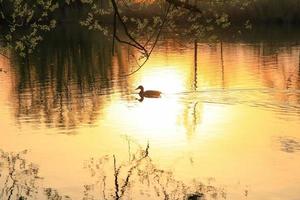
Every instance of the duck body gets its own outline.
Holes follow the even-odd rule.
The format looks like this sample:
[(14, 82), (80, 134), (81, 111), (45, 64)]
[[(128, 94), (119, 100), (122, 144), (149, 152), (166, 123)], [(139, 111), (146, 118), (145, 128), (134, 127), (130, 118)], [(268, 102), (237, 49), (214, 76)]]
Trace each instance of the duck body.
[(147, 90), (145, 91), (143, 86), (138, 86), (140, 87), (136, 88), (136, 90), (140, 89), (140, 92), (138, 94), (141, 96), (139, 97), (152, 98), (160, 98), (162, 93), (160, 91), (152, 90)]

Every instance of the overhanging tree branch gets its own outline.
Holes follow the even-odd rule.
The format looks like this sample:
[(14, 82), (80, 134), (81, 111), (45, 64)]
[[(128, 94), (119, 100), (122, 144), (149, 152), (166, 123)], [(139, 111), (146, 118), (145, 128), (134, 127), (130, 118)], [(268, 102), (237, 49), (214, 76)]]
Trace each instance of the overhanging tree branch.
[[(122, 76), (128, 76), (132, 75), (138, 71), (145, 65), (153, 51), (155, 46), (156, 46), (157, 43), (163, 28), (167, 19), (169, 12), (171, 8), (171, 4), (169, 4), (164, 17), (161, 25), (157, 34), (154, 42), (150, 50), (148, 55), (145, 60), (142, 64), (139, 64), (137, 61), (138, 68), (132, 72), (128, 74)], [(149, 41), (146, 42), (146, 43), (147, 44)]]
[[(127, 26), (123, 20), (119, 12), (118, 7), (115, 1), (116, 0), (111, 0), (114, 10), (115, 14), (123, 27), (124, 31), (126, 35), (133, 43), (129, 42), (126, 42), (122, 40), (119, 39), (121, 38), (118, 38), (116, 31), (114, 31), (114, 38), (118, 40), (120, 42), (128, 44), (137, 48), (145, 52), (144, 53), (148, 58), (148, 52), (145, 48), (145, 47), (135, 40), (129, 32)], [(114, 26), (118, 25), (115, 22), (114, 21)], [(114, 27), (115, 30), (116, 30), (115, 28), (117, 27)], [(116, 20), (116, 18), (113, 19)]]

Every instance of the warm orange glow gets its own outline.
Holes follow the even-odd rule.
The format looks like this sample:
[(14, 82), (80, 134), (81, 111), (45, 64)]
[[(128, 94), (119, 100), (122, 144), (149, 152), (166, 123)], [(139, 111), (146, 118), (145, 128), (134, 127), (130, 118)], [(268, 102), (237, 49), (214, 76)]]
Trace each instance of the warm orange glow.
[[(118, 160), (128, 160), (129, 144), (139, 144), (144, 148), (149, 141), (151, 158), (163, 169), (172, 169), (181, 180), (202, 180), (209, 177), (216, 178), (217, 184), (228, 186), (229, 199), (243, 199), (245, 186), (252, 188), (252, 199), (266, 199), (264, 194), (270, 194), (274, 191), (285, 191), (283, 195), (299, 196), (299, 190), (285, 188), (292, 188), (300, 182), (300, 175), (293, 173), (300, 168), (300, 163), (296, 153), (283, 152), (278, 138), (283, 137), (299, 139), (299, 49), (293, 49), (272, 55), (262, 55), (261, 47), (242, 44), (223, 44), (222, 58), (220, 51), (220, 44), (213, 45), (199, 44), (197, 66), (195, 66), (193, 49), (180, 49), (170, 42), (155, 51), (145, 66), (134, 75), (120, 80), (119, 76), (132, 70), (125, 50), (121, 49), (112, 61), (112, 69), (109, 73), (113, 79), (105, 89), (105, 82), (98, 85), (89, 84), (91, 73), (84, 76), (82, 86), (65, 79), (66, 75), (54, 78), (44, 84), (39, 84), (40, 77), (32, 76), (32, 83), (19, 88), (21, 74), (15, 74), (13, 65), (0, 56), (0, 65), (11, 72), (6, 74), (0, 74), (0, 95), (1, 117), (0, 148), (6, 151), (15, 151), (30, 149), (29, 158), (39, 166), (45, 184), (57, 188), (63, 193), (78, 196), (82, 190), (82, 186), (89, 183), (88, 173), (83, 169), (83, 162), (91, 157), (98, 158), (105, 155), (117, 155)], [(162, 97), (157, 99), (146, 99), (139, 103), (135, 88), (141, 84), (147, 89), (159, 90), (163, 92)], [(240, 183), (241, 191), (236, 191), (236, 183)], [(131, 143), (123, 138), (130, 138)]]

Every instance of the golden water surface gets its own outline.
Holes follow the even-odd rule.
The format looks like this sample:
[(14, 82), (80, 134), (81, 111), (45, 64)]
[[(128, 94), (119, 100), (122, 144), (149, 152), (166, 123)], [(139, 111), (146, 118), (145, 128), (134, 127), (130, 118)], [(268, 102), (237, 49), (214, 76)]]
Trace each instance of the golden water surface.
[[(0, 74), (0, 148), (4, 153), (28, 151), (23, 157), (38, 168), (39, 176), (43, 179), (36, 180), (27, 174), (20, 176), (21, 181), (36, 181), (38, 188), (53, 188), (61, 195), (66, 195), (73, 199), (82, 199), (87, 191), (85, 185), (96, 185), (97, 181), (88, 164), (91, 158), (97, 160), (107, 155), (107, 168), (113, 168), (113, 154), (117, 164), (131, 160), (134, 152), (149, 145), (149, 156), (156, 167), (172, 173), (173, 178), (188, 185), (194, 181), (198, 181), (222, 191), (223, 195), (210, 198), (223, 199), (290, 199), (298, 199), (300, 195), (300, 117), (300, 74), (299, 63), (300, 47), (282, 43), (219, 43), (213, 44), (199, 43), (196, 56), (194, 44), (182, 45), (170, 39), (159, 44), (144, 67), (132, 76), (123, 76), (136, 68), (132, 55), (136, 53), (125, 47), (118, 47), (115, 55), (109, 58), (100, 47), (90, 52), (81, 52), (79, 57), (75, 52), (64, 53), (59, 52), (35, 59), (29, 67), (0, 56), (0, 66), (3, 70)], [(162, 97), (158, 99), (144, 99), (141, 103), (135, 89), (138, 85), (142, 85), (147, 89), (155, 89), (163, 92)], [(5, 179), (8, 168), (2, 155), (0, 183), (1, 188), (10, 188), (14, 181)], [(144, 196), (132, 184), (129, 197), (135, 199), (164, 199), (156, 194)], [(108, 181), (105, 189), (110, 190), (115, 187), (113, 181)], [(10, 194), (5, 191), (0, 194), (5, 199)], [(112, 171), (105, 175), (108, 179), (114, 176)], [(108, 200), (114, 197), (107, 195)]]

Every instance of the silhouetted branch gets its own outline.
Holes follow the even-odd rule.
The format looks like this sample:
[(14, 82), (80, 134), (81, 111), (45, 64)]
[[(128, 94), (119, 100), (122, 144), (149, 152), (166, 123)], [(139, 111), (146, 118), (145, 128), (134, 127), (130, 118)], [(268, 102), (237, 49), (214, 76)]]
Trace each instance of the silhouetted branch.
[(122, 197), (124, 194), (130, 180), (130, 178), (132, 174), (134, 169), (135, 169), (140, 165), (141, 161), (145, 159), (147, 156), (148, 158), (149, 152), (149, 143), (148, 143), (143, 156), (137, 160), (135, 165), (132, 166), (128, 171), (128, 173), (124, 183), (122, 187), (121, 188), (121, 193), (120, 197)]
[[(121, 165), (118, 169), (117, 166), (116, 159), (115, 155), (113, 155), (114, 171), (114, 177), (115, 195), (115, 199), (118, 200), (123, 196), (130, 181), (130, 177), (131, 177), (134, 170), (135, 169), (137, 168), (146, 157), (148, 157), (149, 153), (149, 142), (144, 152), (143, 153), (142, 157), (135, 161), (135, 164), (131, 166), (129, 170), (127, 171), (127, 175), (123, 185), (122, 184), (121, 189), (120, 191), (119, 179), (120, 170), (122, 166)], [(105, 187), (105, 178), (103, 181)], [(120, 195), (119, 193), (120, 192)]]
[(28, 199), (25, 197), (32, 197), (33, 193), (37, 193), (37, 189), (36, 182), (40, 177), (38, 175), (38, 168), (34, 167), (33, 163), (27, 164), (25, 159), (21, 156), (27, 152), (25, 151), (16, 154), (14, 153), (6, 153), (0, 150), (0, 163), (3, 165), (0, 165), (0, 172), (3, 168), (7, 175), (5, 181), (0, 180), (3, 184), (3, 186), (0, 195), (0, 199), (14, 200), (15, 199)]
[(114, 55), (115, 49), (115, 43), (116, 33), (117, 23), (116, 16), (117, 18), (116, 12), (114, 12), (113, 27), (113, 36), (112, 51), (112, 55)]
[[(205, 185), (195, 180), (191, 184), (187, 185), (182, 181), (176, 180), (172, 172), (159, 169), (154, 165), (149, 155), (149, 145), (148, 143), (145, 150), (141, 149), (135, 154), (132, 155), (133, 159), (128, 163), (124, 163), (117, 165), (117, 160), (115, 155), (113, 155), (113, 165), (114, 181), (107, 183), (112, 183), (110, 187), (106, 187), (106, 178), (104, 162), (103, 162), (108, 157), (105, 157), (96, 162), (92, 159), (88, 169), (91, 169), (93, 178), (98, 173), (100, 179), (96, 178), (96, 183), (90, 185), (86, 190), (88, 192), (92, 192), (97, 184), (101, 183), (101, 179), (104, 185), (103, 191), (112, 192), (108, 195), (116, 200), (127, 199), (137, 199), (129, 192), (129, 188), (135, 191), (140, 188), (141, 195), (146, 197), (148, 199), (163, 199), (167, 200), (178, 199), (185, 199), (192, 200), (202, 198), (207, 196), (210, 200), (209, 196), (214, 195), (214, 197), (218, 197), (218, 195), (222, 195), (223, 198), (226, 194), (222, 188), (217, 188), (211, 185)], [(84, 199), (105, 199), (105, 194), (100, 198), (91, 196)], [(127, 175), (122, 179), (121, 174)], [(110, 169), (109, 173), (113, 172)], [(145, 198), (138, 198), (143, 199)]]
[[(128, 37), (133, 43), (123, 41), (117, 38), (117, 34), (118, 33), (114, 32), (114, 37), (120, 42), (128, 44), (137, 48), (143, 51), (148, 57), (148, 53), (147, 51), (144, 47), (144, 46), (140, 44), (140, 43), (135, 40), (129, 32), (127, 26), (123, 20), (119, 12), (118, 7), (115, 1), (116, 0), (111, 0), (114, 10), (115, 14), (122, 25), (125, 33)], [(116, 22), (114, 22), (114, 26), (116, 26)], [(114, 28), (115, 30), (115, 27)]]
[[(14, 159), (12, 159), (12, 167), (9, 173), (9, 176), (10, 178), (13, 182), (10, 188), (8, 189), (9, 193), (8, 200), (10, 200), (13, 194), (14, 190), (14, 189), (16, 185), (17, 180), (14, 178), (14, 176), (16, 169), (15, 170), (16, 160)], [(17, 154), (17, 157), (19, 157), (19, 154)]]
[[(120, 39), (117, 35), (114, 35), (114, 37), (118, 42), (126, 44), (134, 47), (140, 50), (143, 50), (144, 51), (142, 48), (137, 45), (134, 44)], [(146, 55), (149, 53), (144, 54)]]
[(9, 59), (10, 59), (10, 57), (1, 52), (0, 51), (0, 55), (1, 55), (6, 58)]
[(114, 167), (114, 176), (115, 180), (114, 178), (115, 190), (115, 199), (118, 200), (120, 199), (119, 192), (119, 185), (118, 181), (119, 169), (117, 169), (116, 164), (116, 159), (115, 155), (113, 155)]
[(106, 176), (104, 176), (102, 180), (103, 184), (103, 188), (102, 192), (103, 198), (104, 200), (108, 200), (106, 198), (105, 192), (106, 186)]
[[(148, 55), (145, 60), (142, 64), (137, 63), (139, 67), (137, 69), (130, 73), (125, 75), (121, 75), (124, 76), (128, 76), (132, 75), (138, 71), (145, 65), (153, 51), (155, 46), (156, 46), (157, 43), (160, 35), (164, 26), (170, 10), (171, 8), (171, 4), (169, 4), (165, 15), (161, 25), (159, 29), (158, 33), (154, 42), (150, 50)], [(146, 45), (148, 43), (147, 41)]]

